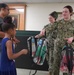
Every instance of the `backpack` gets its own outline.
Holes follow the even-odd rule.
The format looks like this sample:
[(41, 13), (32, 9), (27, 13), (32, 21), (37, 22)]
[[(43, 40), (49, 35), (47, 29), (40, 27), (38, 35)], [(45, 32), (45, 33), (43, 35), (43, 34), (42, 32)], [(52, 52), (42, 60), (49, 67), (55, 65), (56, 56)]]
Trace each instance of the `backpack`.
[(62, 51), (62, 55), (61, 53), (62, 57), (61, 64), (61, 68), (64, 72), (65, 69), (67, 71), (72, 75), (73, 68), (74, 62), (74, 50), (71, 45), (66, 44), (63, 48)]
[(39, 39), (37, 43), (37, 49), (33, 59), (34, 63), (36, 63), (38, 65), (43, 65), (46, 55), (47, 51), (47, 43), (45, 38), (41, 38), (43, 39)]
[(47, 51), (47, 40), (44, 38), (38, 39), (33, 36), (32, 36), (28, 38), (27, 41), (28, 45), (29, 53), (32, 58), (34, 63), (38, 65), (43, 65), (46, 55)]
[[(35, 64), (40, 65), (43, 65), (46, 55), (47, 51), (47, 40), (44, 38), (39, 39), (34, 37), (35, 36), (32, 36), (28, 38), (27, 41), (28, 46), (29, 54)], [(34, 75), (38, 72), (37, 71), (36, 69), (34, 74), (31, 75)], [(29, 75), (31, 74), (31, 70), (30, 69)], [(34, 64), (32, 64), (32, 68), (34, 65)]]

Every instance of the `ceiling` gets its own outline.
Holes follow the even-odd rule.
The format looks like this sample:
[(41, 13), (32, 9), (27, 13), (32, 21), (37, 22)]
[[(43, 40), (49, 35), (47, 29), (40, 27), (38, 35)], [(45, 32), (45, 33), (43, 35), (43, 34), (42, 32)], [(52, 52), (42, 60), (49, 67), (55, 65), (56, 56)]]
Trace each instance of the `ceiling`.
[(74, 0), (0, 0), (0, 3), (4, 3), (2, 2), (7, 3), (44, 3), (57, 2), (74, 2)]

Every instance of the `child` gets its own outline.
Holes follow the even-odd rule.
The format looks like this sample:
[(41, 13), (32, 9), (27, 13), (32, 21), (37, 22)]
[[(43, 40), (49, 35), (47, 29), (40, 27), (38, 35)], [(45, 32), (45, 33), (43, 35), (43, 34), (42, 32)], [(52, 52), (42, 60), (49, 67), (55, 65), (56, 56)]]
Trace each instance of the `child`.
[(18, 53), (14, 53), (14, 51), (13, 40), (12, 40), (14, 37), (16, 33), (16, 29), (14, 23), (13, 25), (11, 16), (8, 16), (4, 18), (4, 22), (6, 23), (3, 23), (2, 28), (5, 33), (5, 36), (2, 41), (2, 48), (1, 55), (0, 68), (0, 75), (17, 75), (16, 72), (15, 63), (14, 59), (22, 55), (23, 54), (27, 54), (28, 52), (28, 50), (27, 49), (23, 49), (19, 52)]

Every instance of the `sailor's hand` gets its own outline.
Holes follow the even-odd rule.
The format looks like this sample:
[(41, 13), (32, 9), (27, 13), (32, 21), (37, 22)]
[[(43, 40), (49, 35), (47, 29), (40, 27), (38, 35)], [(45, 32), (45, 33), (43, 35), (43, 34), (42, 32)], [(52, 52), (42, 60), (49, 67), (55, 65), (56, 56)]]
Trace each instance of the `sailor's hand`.
[(43, 29), (40, 33), (41, 36), (44, 36), (45, 34), (45, 29)]
[(66, 41), (67, 39), (67, 43), (70, 44), (72, 43), (73, 39), (73, 37), (69, 37), (71, 38), (65, 38)]

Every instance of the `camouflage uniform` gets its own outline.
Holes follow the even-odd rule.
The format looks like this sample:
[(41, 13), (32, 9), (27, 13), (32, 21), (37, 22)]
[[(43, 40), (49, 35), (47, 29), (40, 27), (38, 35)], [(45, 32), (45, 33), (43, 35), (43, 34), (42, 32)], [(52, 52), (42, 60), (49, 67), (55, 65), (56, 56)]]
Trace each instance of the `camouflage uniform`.
[[(48, 55), (46, 57), (48, 61), (49, 69), (49, 74), (52, 73), (52, 69), (53, 61), (53, 56), (54, 44), (54, 40), (56, 36), (56, 28), (57, 24), (56, 21), (53, 25), (49, 24), (51, 25), (46, 25), (44, 28), (46, 32), (46, 37), (48, 40)], [(54, 25), (55, 25), (55, 26), (54, 27)], [(53, 35), (53, 36), (52, 37), (52, 35)]]
[[(74, 36), (74, 20), (64, 21), (66, 20), (61, 20), (57, 22), (57, 37), (54, 42), (54, 55), (53, 53), (54, 57), (53, 66), (53, 70), (52, 75), (59, 75), (60, 64), (61, 56), (61, 51), (66, 42), (64, 39), (65, 38), (69, 38)], [(74, 49), (74, 43), (71, 44)]]
[(48, 37), (50, 32), (49, 31), (52, 25), (53, 24), (49, 24), (45, 25), (43, 29), (45, 29), (45, 36)]

